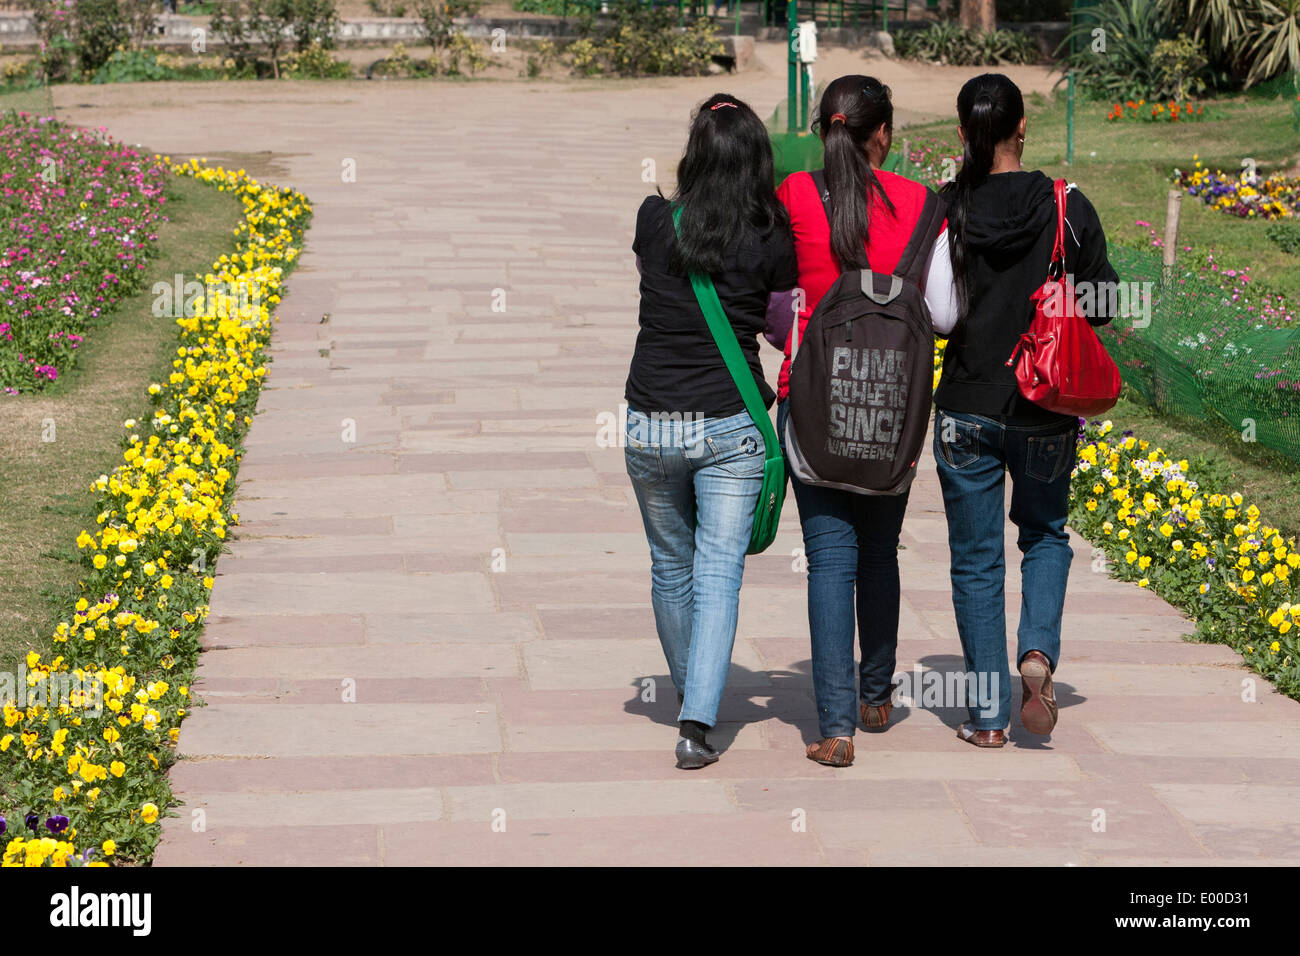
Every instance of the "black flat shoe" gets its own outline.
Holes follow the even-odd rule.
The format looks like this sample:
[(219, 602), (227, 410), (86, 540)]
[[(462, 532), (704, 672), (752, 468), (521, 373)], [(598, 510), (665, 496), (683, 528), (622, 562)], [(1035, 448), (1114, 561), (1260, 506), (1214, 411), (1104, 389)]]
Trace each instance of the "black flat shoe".
[(698, 769), (717, 762), (719, 758), (718, 752), (706, 743), (698, 743), (683, 737), (678, 740), (675, 751), (678, 769)]

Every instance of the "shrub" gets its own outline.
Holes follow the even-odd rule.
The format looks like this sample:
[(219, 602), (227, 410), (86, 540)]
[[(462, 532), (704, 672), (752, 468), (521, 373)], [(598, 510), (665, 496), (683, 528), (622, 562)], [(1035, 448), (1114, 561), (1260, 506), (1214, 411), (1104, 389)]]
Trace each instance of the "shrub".
[(1284, 252), (1290, 255), (1300, 255), (1300, 226), (1278, 222), (1270, 225), (1265, 232), (1266, 237)]
[(633, 0), (622, 0), (613, 10), (612, 24), (596, 28), (589, 16), (580, 21), (579, 31), (583, 36), (570, 45), (567, 51), (575, 71), (583, 75), (612, 74), (624, 76), (659, 75), (701, 75), (707, 72), (714, 56), (724, 50), (711, 19), (700, 18), (684, 29), (676, 26), (676, 11), (663, 7), (656, 9), (640, 6)]
[(1157, 43), (1151, 56), (1151, 65), (1155, 75), (1156, 86), (1151, 92), (1159, 98), (1169, 97), (1180, 103), (1189, 97), (1203, 93), (1206, 87), (1203, 74), (1208, 64), (1201, 42), (1180, 33), (1176, 39), (1164, 39)]
[(21, 61), (12, 61), (4, 64), (0, 71), (0, 85), (7, 87), (15, 87), (22, 88), (32, 85), (35, 81), (39, 70), (37, 69), (39, 61), (35, 59)]
[(406, 16), (409, 8), (406, 0), (367, 0), (368, 6), (378, 17), (401, 18)]
[(285, 57), (282, 75), (294, 78), (321, 79), (334, 79), (349, 78), (352, 74), (351, 64), (347, 61), (335, 59), (318, 43), (314, 43), (304, 51), (290, 53)]
[(399, 42), (395, 46), (393, 52), (387, 57), (371, 66), (368, 75), (382, 77), (405, 78), (430, 75), (431, 71), (429, 61), (417, 61), (410, 56), (404, 44)]
[(894, 36), (895, 54), (902, 59), (926, 61), (962, 66), (984, 66), (1035, 63), (1042, 58), (1035, 40), (1025, 32), (1006, 30), (985, 32), (966, 30), (956, 23), (944, 21), (932, 24), (928, 28), (901, 31)]
[(463, 33), (457, 32), (452, 35), (446, 51), (446, 70), (447, 74), (460, 75), (462, 59), (470, 75), (485, 67), (490, 60), (482, 51), (481, 46)]
[(176, 78), (176, 72), (161, 63), (158, 56), (151, 51), (131, 50), (117, 50), (97, 72), (91, 81), (96, 84), (127, 82), (156, 81)]

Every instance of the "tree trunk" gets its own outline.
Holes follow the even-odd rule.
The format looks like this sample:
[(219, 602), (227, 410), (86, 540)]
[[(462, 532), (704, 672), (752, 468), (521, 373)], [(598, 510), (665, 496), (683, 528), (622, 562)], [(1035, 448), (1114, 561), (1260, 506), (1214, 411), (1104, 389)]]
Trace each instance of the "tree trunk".
[(964, 29), (982, 32), (990, 32), (996, 29), (996, 12), (994, 0), (961, 0), (960, 13), (960, 23)]

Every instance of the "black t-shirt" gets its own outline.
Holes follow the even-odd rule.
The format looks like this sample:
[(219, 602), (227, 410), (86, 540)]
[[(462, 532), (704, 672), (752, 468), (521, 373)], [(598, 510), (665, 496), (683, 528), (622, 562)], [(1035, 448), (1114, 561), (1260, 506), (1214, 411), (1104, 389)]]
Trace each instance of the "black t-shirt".
[[(673, 271), (669, 261), (674, 235), (669, 200), (651, 195), (639, 208), (633, 251), (641, 258), (639, 332), (624, 394), (630, 409), (645, 412), (665, 412), (725, 418), (745, 411), (745, 405), (725, 365), (685, 273)], [(718, 295), (767, 406), (773, 403), (776, 395), (763, 376), (757, 335), (765, 329), (769, 294), (793, 289), (797, 283), (797, 263), (789, 227), (780, 225), (764, 236), (750, 236), (724, 255), (724, 271), (712, 276)]]

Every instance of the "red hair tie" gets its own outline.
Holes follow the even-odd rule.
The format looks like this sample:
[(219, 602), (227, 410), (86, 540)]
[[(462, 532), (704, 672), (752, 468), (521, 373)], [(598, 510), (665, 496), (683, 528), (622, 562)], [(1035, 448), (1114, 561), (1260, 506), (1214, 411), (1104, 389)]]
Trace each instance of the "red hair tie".
[(711, 111), (715, 111), (720, 108), (724, 107), (735, 108), (739, 108), (733, 103), (724, 101), (715, 104), (711, 107)]
[(844, 113), (833, 113), (830, 118), (830, 125), (834, 125), (837, 121), (842, 124), (847, 124), (847, 119)]

